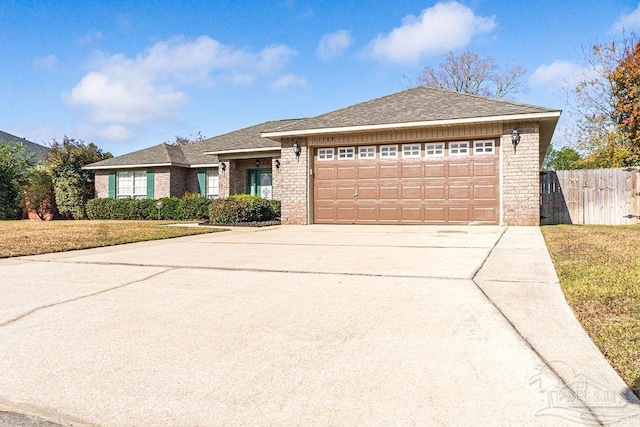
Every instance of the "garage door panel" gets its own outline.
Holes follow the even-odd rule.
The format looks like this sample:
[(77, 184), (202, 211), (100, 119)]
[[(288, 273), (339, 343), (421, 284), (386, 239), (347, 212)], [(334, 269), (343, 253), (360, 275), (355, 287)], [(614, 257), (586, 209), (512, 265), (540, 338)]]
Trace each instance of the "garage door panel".
[(423, 198), (422, 186), (418, 184), (412, 185), (403, 184), (401, 188), (401, 198), (404, 200), (422, 200)]
[(381, 222), (396, 223), (400, 221), (400, 210), (399, 206), (391, 206), (379, 205), (379, 218)]
[(454, 162), (448, 164), (448, 177), (469, 177), (471, 170), (471, 166), (469, 162)]
[(447, 189), (444, 185), (440, 185), (436, 186), (424, 185), (424, 198), (427, 200), (445, 200), (447, 197)]
[(316, 187), (315, 195), (316, 199), (316, 201), (334, 201), (336, 198), (336, 191), (335, 187)]
[(498, 173), (497, 168), (497, 163), (494, 159), (494, 161), (488, 162), (485, 161), (481, 162), (475, 161), (473, 167), (473, 177), (490, 177), (497, 176)]
[(419, 206), (401, 206), (401, 221), (405, 223), (408, 222), (423, 222), (423, 208)]
[(356, 175), (355, 170), (356, 172), (356, 170), (355, 166), (338, 166), (336, 169), (336, 176), (338, 180), (345, 179), (355, 179)]
[(496, 185), (488, 184), (477, 184), (473, 186), (473, 200), (495, 200), (498, 196), (498, 189)]
[(359, 201), (368, 200), (372, 200), (374, 201), (378, 199), (378, 188), (375, 186), (357, 186), (357, 197)]
[(314, 189), (314, 221), (321, 223), (364, 223), (368, 224), (383, 223), (465, 224), (470, 223), (495, 224), (499, 223), (499, 156), (495, 154), (472, 154), (468, 156), (427, 157), (423, 157), (406, 159), (340, 159), (316, 161), (313, 169)]
[(371, 165), (373, 166), (358, 166), (357, 169), (357, 179), (361, 180), (362, 179), (370, 179), (374, 180), (378, 178), (378, 169), (376, 165)]
[(399, 177), (399, 166), (396, 164), (382, 164), (382, 162), (379, 166), (379, 178), (382, 179), (391, 179), (389, 178), (398, 179)]
[(446, 164), (441, 164), (425, 163), (424, 168), (424, 174), (425, 178), (437, 178), (444, 179), (446, 175)]
[(359, 206), (355, 209), (357, 209), (357, 217), (358, 221), (374, 223), (378, 221), (378, 211), (377, 207), (373, 206)]
[(379, 198), (382, 200), (399, 200), (400, 193), (399, 188), (398, 186), (391, 186), (393, 187), (385, 186), (380, 186), (379, 189)]
[(422, 164), (418, 163), (414, 163), (412, 164), (403, 164), (401, 168), (401, 178), (404, 179), (418, 178), (422, 178)]
[(353, 200), (354, 198), (354, 194), (356, 194), (356, 190), (355, 187), (343, 187), (339, 186), (336, 190), (336, 200)]
[(449, 185), (448, 190), (448, 198), (451, 200), (470, 200), (472, 191), (469, 184), (461, 184), (457, 185)]
[(335, 167), (333, 166), (316, 166), (314, 174), (316, 179), (319, 180), (333, 180), (336, 178)]

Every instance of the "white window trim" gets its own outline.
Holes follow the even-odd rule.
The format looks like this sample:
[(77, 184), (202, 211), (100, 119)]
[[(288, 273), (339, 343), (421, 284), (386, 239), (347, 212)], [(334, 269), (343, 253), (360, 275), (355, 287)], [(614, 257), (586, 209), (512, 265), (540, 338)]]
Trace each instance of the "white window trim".
[[(399, 145), (396, 144), (392, 145), (381, 145), (380, 148), (380, 153), (379, 158), (382, 159), (397, 159), (398, 157), (398, 146)], [(393, 155), (389, 155), (389, 151), (384, 151), (385, 147), (387, 149), (394, 149)]]
[[(206, 197), (215, 199), (219, 198), (219, 189), (220, 185), (219, 180), (219, 171), (216, 169), (207, 169), (205, 172), (205, 193)], [(212, 188), (210, 183), (210, 179), (215, 172), (215, 180), (216, 185)]]
[[(473, 142), (474, 144), (474, 154), (482, 155), (485, 154), (494, 154), (495, 152), (495, 141), (493, 140), (477, 140)], [(484, 144), (489, 143), (490, 143), (490, 151), (487, 151), (487, 146)], [(482, 147), (478, 147), (478, 143), (482, 143)], [(479, 148), (482, 148), (482, 151), (478, 151)]]
[[(445, 143), (441, 142), (438, 143), (427, 143), (426, 142), (424, 152), (425, 150), (425, 157), (443, 157), (445, 154)], [(429, 151), (434, 151), (434, 153), (429, 153)]]
[[(318, 161), (332, 161), (334, 158), (334, 148), (319, 148), (318, 147), (317, 152)], [(324, 158), (320, 157), (324, 155)]]
[[(450, 142), (449, 145), (449, 155), (452, 156), (465, 156), (469, 155), (469, 141), (458, 141), (454, 142)], [(458, 146), (457, 148), (458, 152), (456, 153), (452, 152), (452, 144), (457, 144)], [(464, 152), (460, 152), (460, 151), (464, 146)]]
[[(420, 143), (412, 143), (410, 144), (403, 144), (402, 147), (402, 154), (403, 158), (421, 158), (421, 152), (422, 144)], [(413, 152), (416, 146), (418, 148), (418, 152), (419, 153), (415, 154)], [(409, 154), (405, 153), (405, 149), (409, 149)]]
[(358, 149), (358, 159), (375, 159), (376, 157), (376, 147), (374, 146), (359, 146)]
[[(127, 170), (125, 171), (118, 171), (116, 174), (116, 199), (123, 199), (130, 198), (137, 199), (147, 199), (147, 170)], [(121, 190), (121, 174), (131, 174), (131, 184), (127, 190), (131, 190), (124, 193)], [(136, 181), (140, 180), (144, 181), (143, 184), (136, 185)], [(136, 174), (139, 177), (136, 179)], [(136, 190), (140, 190), (137, 193)]]
[(337, 152), (338, 152), (337, 156), (338, 160), (351, 160), (355, 159), (355, 147), (351, 146), (352, 147), (338, 147)]

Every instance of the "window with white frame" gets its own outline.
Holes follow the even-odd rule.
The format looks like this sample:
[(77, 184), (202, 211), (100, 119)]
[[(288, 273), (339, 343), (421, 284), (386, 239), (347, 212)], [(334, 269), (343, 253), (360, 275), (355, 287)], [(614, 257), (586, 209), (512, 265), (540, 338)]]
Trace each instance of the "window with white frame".
[(470, 142), (467, 141), (463, 142), (450, 142), (449, 145), (449, 155), (451, 156), (455, 156), (468, 155), (469, 151), (469, 143)]
[(339, 147), (338, 150), (338, 160), (354, 159), (355, 155), (355, 147)]
[(358, 158), (361, 159), (375, 158), (376, 156), (376, 151), (375, 146), (362, 146), (358, 147)]
[(317, 156), (319, 161), (326, 161), (333, 160), (334, 156), (334, 149), (332, 148), (320, 148), (318, 149), (317, 150)]
[(380, 158), (383, 159), (393, 159), (397, 158), (398, 154), (398, 146), (396, 145), (382, 145), (384, 146), (380, 146)]
[(116, 197), (120, 199), (126, 198), (145, 199), (147, 196), (147, 171), (118, 171), (116, 178), (117, 182), (116, 193)]
[(428, 143), (426, 144), (425, 145), (425, 156), (428, 157), (440, 157), (444, 155), (444, 143)]
[(484, 141), (474, 141), (474, 154), (490, 154), (494, 153), (494, 141), (492, 140), (486, 140)]
[(206, 196), (209, 198), (219, 198), (219, 174), (217, 169), (208, 169), (206, 172), (206, 181), (205, 185), (206, 189)]
[(403, 154), (403, 158), (420, 158), (421, 156), (420, 154), (421, 144), (417, 143), (419, 144), (403, 144), (402, 147)]

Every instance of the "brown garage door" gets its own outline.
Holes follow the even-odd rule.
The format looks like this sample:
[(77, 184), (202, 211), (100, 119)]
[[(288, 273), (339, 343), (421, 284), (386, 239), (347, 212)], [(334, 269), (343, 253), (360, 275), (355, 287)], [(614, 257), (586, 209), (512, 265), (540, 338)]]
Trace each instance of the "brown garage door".
[(494, 224), (499, 223), (499, 140), (465, 141), (346, 147), (318, 147), (314, 151), (314, 223), (380, 223), (467, 224), (471, 223)]

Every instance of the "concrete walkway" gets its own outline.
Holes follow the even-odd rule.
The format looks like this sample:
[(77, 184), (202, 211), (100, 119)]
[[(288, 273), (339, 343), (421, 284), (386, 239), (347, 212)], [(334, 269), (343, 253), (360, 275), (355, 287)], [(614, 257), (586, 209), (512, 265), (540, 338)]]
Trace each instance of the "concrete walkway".
[(251, 229), (67, 253), (0, 260), (0, 422), (19, 424), (20, 413), (46, 421), (67, 425), (108, 425), (327, 424), (556, 425), (594, 424), (639, 425), (640, 403), (595, 348), (567, 307), (538, 228), (463, 227), (309, 226)]

